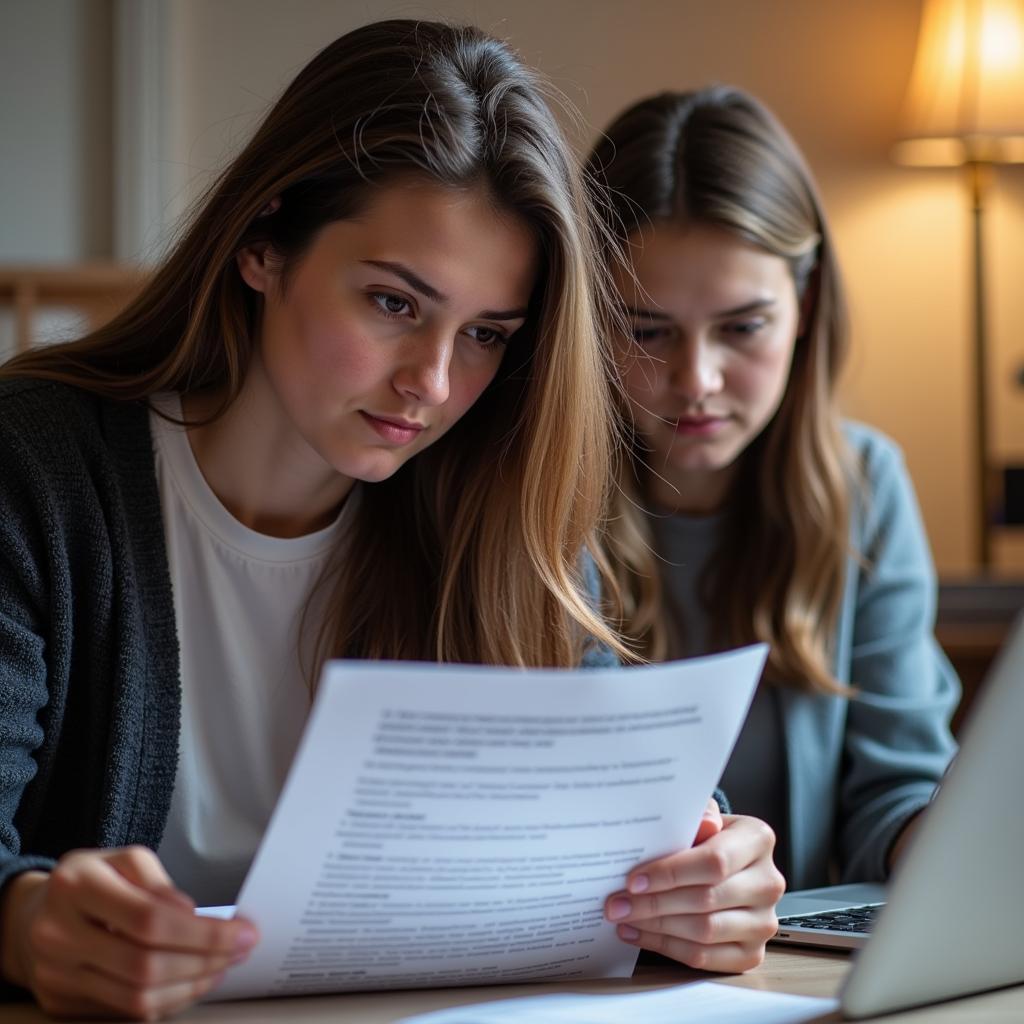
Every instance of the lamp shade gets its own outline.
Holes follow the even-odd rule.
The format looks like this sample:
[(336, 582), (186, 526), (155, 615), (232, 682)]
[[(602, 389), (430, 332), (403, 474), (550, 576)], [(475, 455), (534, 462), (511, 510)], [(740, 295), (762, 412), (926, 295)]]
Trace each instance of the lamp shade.
[(903, 140), (894, 150), (894, 158), (903, 163), (935, 165), (971, 162), (1024, 162), (1024, 0), (925, 0), (914, 64), (906, 100)]

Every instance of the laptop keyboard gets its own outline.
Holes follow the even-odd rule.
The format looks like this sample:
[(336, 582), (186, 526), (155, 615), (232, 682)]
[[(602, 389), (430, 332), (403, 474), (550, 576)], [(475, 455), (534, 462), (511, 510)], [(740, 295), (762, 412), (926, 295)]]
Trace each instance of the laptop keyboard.
[(855, 933), (868, 933), (877, 914), (885, 904), (868, 904), (860, 906), (850, 907), (837, 911), (791, 916), (779, 920), (780, 929), (794, 927)]

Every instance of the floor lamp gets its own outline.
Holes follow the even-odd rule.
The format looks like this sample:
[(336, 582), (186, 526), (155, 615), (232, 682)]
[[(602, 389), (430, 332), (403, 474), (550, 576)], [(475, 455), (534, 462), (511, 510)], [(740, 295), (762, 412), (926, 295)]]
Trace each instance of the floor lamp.
[(980, 569), (987, 570), (992, 564), (991, 538), (992, 500), (988, 421), (988, 343), (985, 300), (984, 225), (985, 201), (994, 163), (1024, 163), (1024, 0), (924, 0), (916, 53), (907, 96), (903, 140), (892, 150), (896, 162), (917, 166), (962, 166), (966, 168), (972, 207), (973, 327), (974, 501), (977, 526), (974, 552)]

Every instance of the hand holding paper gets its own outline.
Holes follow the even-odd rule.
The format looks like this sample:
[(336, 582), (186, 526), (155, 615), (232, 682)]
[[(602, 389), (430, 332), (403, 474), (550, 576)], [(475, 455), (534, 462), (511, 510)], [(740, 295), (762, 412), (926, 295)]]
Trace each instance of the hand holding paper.
[(785, 880), (773, 864), (774, 834), (763, 821), (745, 816), (727, 815), (716, 822), (703, 819), (694, 846), (641, 866), (630, 873), (624, 889), (606, 900), (605, 916), (616, 924), (619, 938), (699, 969), (739, 973), (762, 963), (765, 943), (778, 930), (774, 908), (785, 888)]

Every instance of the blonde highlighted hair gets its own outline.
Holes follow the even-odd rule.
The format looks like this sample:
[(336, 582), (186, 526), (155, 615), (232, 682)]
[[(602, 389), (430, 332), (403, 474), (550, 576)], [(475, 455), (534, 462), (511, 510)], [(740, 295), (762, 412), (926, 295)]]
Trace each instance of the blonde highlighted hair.
[[(653, 223), (697, 223), (722, 229), (788, 261), (801, 303), (801, 328), (784, 397), (775, 417), (743, 454), (723, 510), (723, 529), (701, 582), (701, 600), (708, 613), (716, 647), (763, 641), (770, 645), (767, 679), (818, 692), (849, 692), (833, 678), (832, 645), (843, 593), (856, 472), (842, 435), (835, 398), (836, 382), (847, 346), (845, 303), (830, 234), (811, 174), (794, 142), (768, 110), (741, 90), (716, 85), (698, 91), (655, 95), (630, 107), (610, 125), (589, 158), (589, 170), (607, 193), (603, 217), (619, 244), (612, 257), (624, 261), (630, 236)], [(659, 660), (669, 653), (671, 624), (647, 518), (642, 509), (650, 477), (643, 440), (633, 434), (623, 461), (620, 487), (606, 542), (624, 603), (622, 628), (651, 660)]]
[(261, 299), (243, 283), (235, 261), (240, 249), (264, 241), (280, 259), (284, 281), (324, 224), (357, 215), (376, 190), (412, 175), (450, 188), (484, 188), (498, 208), (522, 220), (535, 233), (542, 262), (527, 324), (517, 334), (494, 381), (472, 409), (444, 437), (382, 482), (366, 487), (343, 555), (320, 583), (330, 593), (317, 647), (319, 660), (334, 655), (563, 667), (578, 664), (588, 643), (627, 653), (598, 613), (583, 576), (586, 550), (601, 560), (594, 537), (606, 505), (614, 444), (609, 358), (604, 335), (610, 293), (595, 255), (600, 228), (576, 164), (544, 97), (544, 86), (507, 46), (474, 28), (394, 19), (369, 25), (328, 44), (292, 81), (242, 152), (205, 196), (177, 245), (136, 301), (109, 325), (73, 343), (21, 355), (0, 371), (0, 375), (54, 379), (119, 401), (144, 401), (158, 392), (210, 391), (222, 396), (218, 416), (240, 393), (259, 330)]

